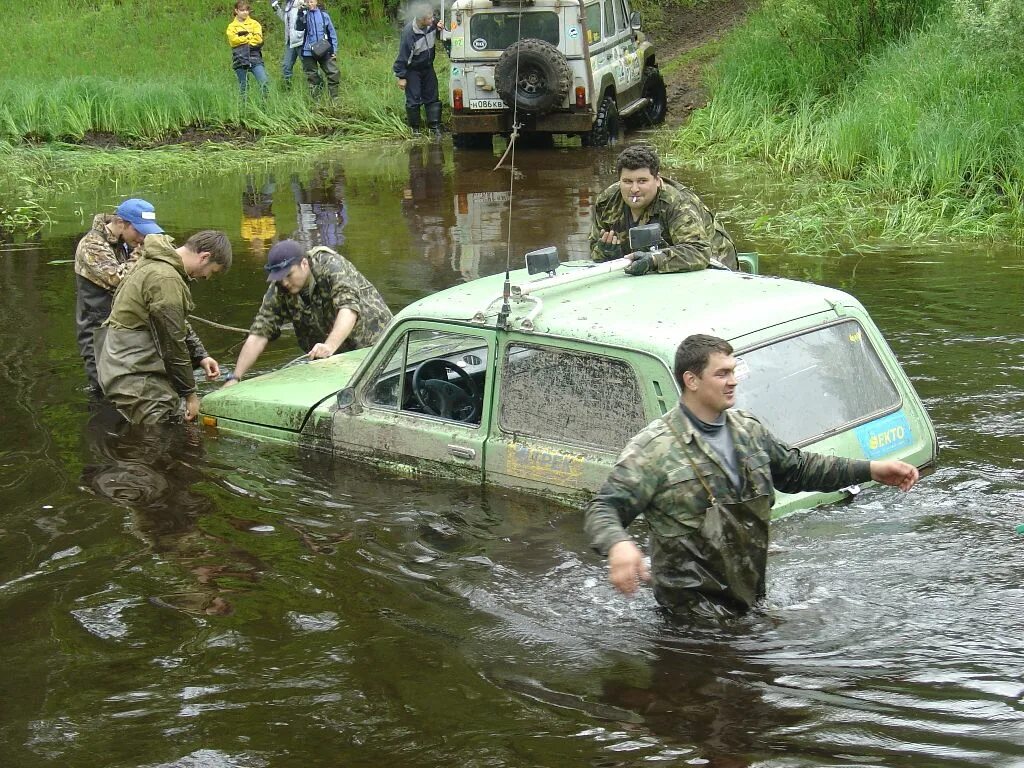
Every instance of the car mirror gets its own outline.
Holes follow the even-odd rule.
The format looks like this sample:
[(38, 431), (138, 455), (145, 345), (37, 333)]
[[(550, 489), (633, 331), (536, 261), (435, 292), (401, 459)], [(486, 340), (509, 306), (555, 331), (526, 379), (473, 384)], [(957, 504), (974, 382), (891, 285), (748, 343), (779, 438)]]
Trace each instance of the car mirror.
[(529, 252), (525, 255), (527, 268), (530, 275), (541, 273), (554, 273), (560, 264), (557, 251), (557, 247), (552, 246)]
[(355, 402), (355, 388), (350, 386), (342, 389), (337, 394), (336, 399), (337, 405), (339, 409), (350, 409)]
[(661, 240), (661, 225), (657, 223), (652, 223), (631, 228), (628, 232), (628, 238), (629, 248), (631, 252), (651, 250), (657, 247)]
[(630, 25), (632, 30), (636, 31), (640, 31), (642, 27), (642, 22), (641, 15), (639, 11), (633, 11), (630, 16)]

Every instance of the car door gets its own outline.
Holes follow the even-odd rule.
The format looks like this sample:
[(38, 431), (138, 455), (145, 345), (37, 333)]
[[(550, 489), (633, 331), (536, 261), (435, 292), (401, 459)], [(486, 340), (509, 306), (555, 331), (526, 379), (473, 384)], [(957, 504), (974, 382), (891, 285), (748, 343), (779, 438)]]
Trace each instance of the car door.
[(486, 482), (567, 498), (578, 497), (598, 489), (627, 442), (654, 418), (672, 406), (677, 396), (665, 364), (624, 350), (589, 349), (577, 344), (514, 336), (500, 345), (500, 366), (485, 462)]
[[(379, 353), (365, 366), (351, 393), (352, 404), (338, 409), (333, 418), (332, 435), (335, 454), (363, 457), (394, 468), (466, 479), (482, 479), (485, 441), (489, 423), (495, 339), (493, 331), (424, 321), (404, 323), (392, 331), (387, 342), (378, 346)], [(465, 403), (473, 400), (472, 409)]]

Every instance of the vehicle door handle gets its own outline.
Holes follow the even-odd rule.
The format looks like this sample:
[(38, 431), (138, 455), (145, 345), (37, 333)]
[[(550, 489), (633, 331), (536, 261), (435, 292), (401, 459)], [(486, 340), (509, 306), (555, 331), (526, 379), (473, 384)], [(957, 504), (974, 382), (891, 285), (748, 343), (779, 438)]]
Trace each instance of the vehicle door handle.
[(447, 447), (449, 454), (457, 458), (471, 460), (476, 458), (476, 452), (474, 449), (462, 446), (450, 444)]

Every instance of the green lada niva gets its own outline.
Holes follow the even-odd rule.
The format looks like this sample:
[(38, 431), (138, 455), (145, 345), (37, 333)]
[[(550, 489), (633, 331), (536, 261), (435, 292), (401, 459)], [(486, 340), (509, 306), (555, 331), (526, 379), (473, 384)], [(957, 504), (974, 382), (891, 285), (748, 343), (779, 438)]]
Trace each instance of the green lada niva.
[[(622, 273), (625, 260), (600, 264), (582, 261), (557, 265), (557, 259), (537, 275), (524, 269), (470, 281), (422, 299), (401, 310), (375, 346), (272, 372), (205, 396), (201, 421), (214, 430), (320, 450), (406, 472), (434, 474), (509, 487), (573, 502), (597, 490), (628, 439), (677, 403), (679, 392), (671, 372), (675, 349), (687, 334), (708, 333), (730, 340), (738, 357), (738, 407), (754, 412), (782, 441), (818, 452), (865, 459), (898, 458), (924, 468), (938, 454), (935, 433), (922, 402), (863, 305), (845, 292), (814, 284), (721, 269), (634, 277)], [(837, 494), (779, 495), (775, 515), (835, 500), (859, 490), (853, 487)]]

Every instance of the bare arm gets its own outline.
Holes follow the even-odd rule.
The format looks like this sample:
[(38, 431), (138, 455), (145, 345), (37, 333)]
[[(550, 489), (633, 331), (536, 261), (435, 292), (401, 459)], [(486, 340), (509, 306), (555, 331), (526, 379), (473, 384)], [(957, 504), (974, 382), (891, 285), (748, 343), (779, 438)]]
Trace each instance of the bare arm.
[(235, 378), (226, 382), (224, 386), (228, 386), (243, 378), (244, 374), (249, 370), (264, 350), (267, 345), (269, 340), (265, 337), (249, 334), (245, 341), (237, 359), (233, 373)]
[(348, 337), (358, 319), (358, 314), (347, 306), (338, 311), (333, 327), (326, 340), (313, 346), (309, 353), (311, 359), (325, 358), (333, 355)]

